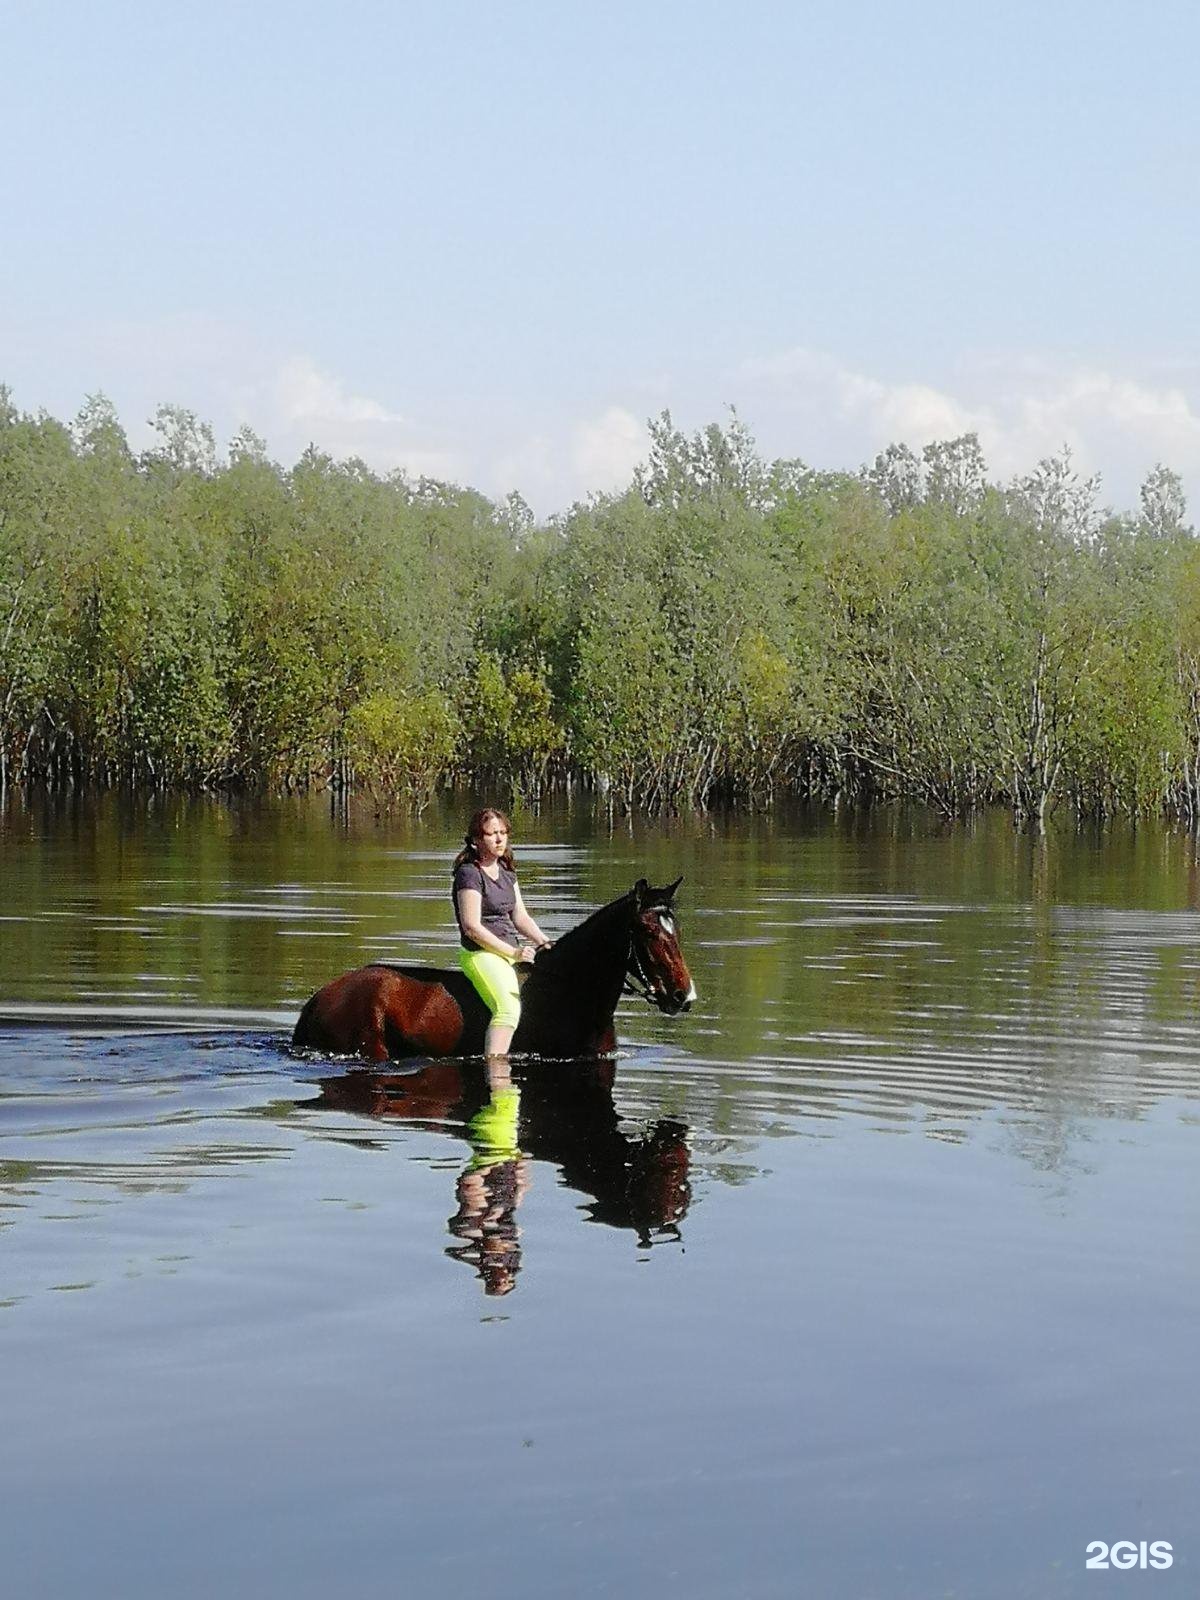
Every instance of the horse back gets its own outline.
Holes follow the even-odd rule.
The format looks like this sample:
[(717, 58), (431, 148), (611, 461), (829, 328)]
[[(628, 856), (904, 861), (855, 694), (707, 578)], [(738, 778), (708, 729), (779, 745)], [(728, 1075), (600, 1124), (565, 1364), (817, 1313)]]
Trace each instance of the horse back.
[(482, 1048), (488, 1017), (487, 1009), (463, 972), (375, 963), (343, 975), (316, 992), (303, 1009), (293, 1035), (293, 1045), (338, 1054), (355, 1054), (377, 1061), (419, 1055), (477, 1054)]

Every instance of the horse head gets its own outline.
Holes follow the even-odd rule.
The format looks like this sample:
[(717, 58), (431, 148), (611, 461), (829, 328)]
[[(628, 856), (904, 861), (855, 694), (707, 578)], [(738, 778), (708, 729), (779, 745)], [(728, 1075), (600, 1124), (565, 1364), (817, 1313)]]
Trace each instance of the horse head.
[(666, 888), (651, 887), (645, 879), (639, 879), (631, 893), (630, 949), (628, 958), (627, 979), (630, 986), (665, 1014), (672, 1015), (688, 1010), (696, 997), (696, 991), (679, 944), (673, 897), (682, 880), (682, 876)]

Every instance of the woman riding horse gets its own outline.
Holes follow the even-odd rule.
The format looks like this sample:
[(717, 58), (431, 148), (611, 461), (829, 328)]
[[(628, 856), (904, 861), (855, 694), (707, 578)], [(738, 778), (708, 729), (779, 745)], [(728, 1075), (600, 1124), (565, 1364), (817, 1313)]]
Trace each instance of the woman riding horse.
[[(636, 992), (668, 1016), (689, 1009), (696, 993), (678, 942), (672, 899), (679, 882), (657, 889), (641, 878), (631, 891), (597, 911), (550, 946), (537, 950), (535, 963), (521, 967), (520, 1018), (510, 1042), (514, 1052), (561, 1058), (606, 1055), (615, 1048), (614, 1017), (622, 992)], [(415, 1056), (477, 1056), (485, 1051), (494, 1022), (490, 1008), (465, 972), (375, 964), (341, 976), (316, 993), (304, 1007), (293, 1034), (293, 1045), (336, 1054), (359, 1055), (373, 1061)]]

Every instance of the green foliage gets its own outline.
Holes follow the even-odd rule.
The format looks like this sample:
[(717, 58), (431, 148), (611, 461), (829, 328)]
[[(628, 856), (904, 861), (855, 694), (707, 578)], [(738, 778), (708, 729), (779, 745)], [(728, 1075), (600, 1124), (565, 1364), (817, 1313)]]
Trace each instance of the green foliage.
[(510, 667), (507, 672), (498, 654), (486, 650), (480, 654), (465, 692), (464, 729), (471, 773), (497, 787), (509, 786), (518, 794), (535, 798), (545, 785), (554, 763), (565, 751), (565, 734), (557, 717), (545, 662)]
[(70, 429), (45, 416), (22, 416), (0, 388), (0, 782), (284, 785), (354, 782), (417, 805), (454, 780), (525, 796), (570, 779), (594, 784), (623, 807), (704, 806), (717, 797), (764, 805), (781, 789), (826, 802), (913, 796), (950, 815), (999, 802), (1034, 829), (1057, 802), (1093, 816), (1163, 809), (1200, 820), (1200, 556), (1177, 475), (1160, 466), (1146, 479), (1136, 520), (1107, 517), (1065, 452), (1009, 486), (991, 484), (975, 436), (887, 449), (858, 476), (762, 460), (737, 416), (688, 436), (666, 414), (651, 425), (650, 456), (624, 493), (596, 498), (541, 527), (518, 494), (498, 505), (454, 485), (373, 474), (361, 461), (336, 462), (311, 447), (291, 470), (270, 462), (263, 441), (243, 427), (222, 463), (209, 426), (178, 406), (157, 411), (155, 447), (136, 458), (107, 399), (90, 396)]
[(430, 690), (404, 698), (386, 691), (375, 691), (351, 707), (345, 721), (345, 749), (356, 773), (374, 793), (400, 793), (419, 807), (426, 805), (446, 777), (454, 762), (461, 730), (457, 716), (440, 691)]

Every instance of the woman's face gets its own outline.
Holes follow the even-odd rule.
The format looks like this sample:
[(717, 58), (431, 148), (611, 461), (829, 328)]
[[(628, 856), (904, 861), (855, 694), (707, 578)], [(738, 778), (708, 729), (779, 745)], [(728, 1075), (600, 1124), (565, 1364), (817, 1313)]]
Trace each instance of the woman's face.
[(497, 818), (491, 818), (484, 825), (477, 842), (480, 855), (489, 860), (496, 860), (503, 856), (507, 848), (508, 840), (508, 831), (504, 823)]

